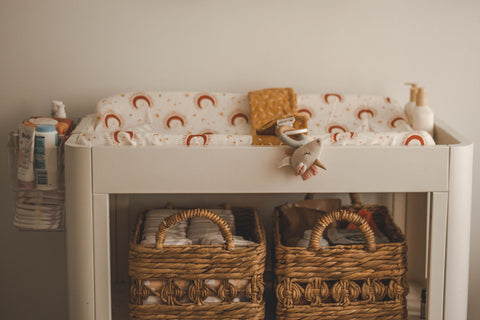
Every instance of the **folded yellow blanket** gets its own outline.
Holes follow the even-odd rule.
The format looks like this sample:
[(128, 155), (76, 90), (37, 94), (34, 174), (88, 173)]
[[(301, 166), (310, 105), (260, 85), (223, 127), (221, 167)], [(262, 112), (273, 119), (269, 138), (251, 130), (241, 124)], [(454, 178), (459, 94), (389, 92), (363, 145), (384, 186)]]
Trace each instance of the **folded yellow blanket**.
[(294, 115), (296, 119), (294, 126), (297, 129), (307, 128), (307, 117), (302, 115), (297, 115), (297, 97), (292, 88), (272, 88), (249, 92), (249, 101), (251, 113), (252, 129), (252, 145), (278, 145), (282, 144), (278, 138), (270, 130), (265, 130), (273, 121)]

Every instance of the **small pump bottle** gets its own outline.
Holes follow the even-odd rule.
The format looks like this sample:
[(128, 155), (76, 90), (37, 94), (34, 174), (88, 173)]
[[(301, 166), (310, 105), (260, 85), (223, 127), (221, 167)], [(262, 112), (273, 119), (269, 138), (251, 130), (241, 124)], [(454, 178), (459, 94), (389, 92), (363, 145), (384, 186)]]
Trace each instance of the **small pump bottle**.
[(433, 138), (434, 117), (433, 112), (429, 106), (428, 107), (427, 95), (424, 88), (418, 88), (416, 96), (416, 106), (412, 110), (412, 126), (414, 130), (424, 130), (428, 132)]
[(54, 100), (53, 102), (52, 100), (52, 117), (61, 118), (67, 118), (66, 112), (65, 109), (65, 104), (61, 101)]
[(408, 120), (411, 125), (412, 121), (412, 111), (416, 106), (416, 96), (418, 88), (416, 83), (404, 83), (411, 86), (410, 91), (410, 99), (408, 103), (406, 104), (404, 109)]

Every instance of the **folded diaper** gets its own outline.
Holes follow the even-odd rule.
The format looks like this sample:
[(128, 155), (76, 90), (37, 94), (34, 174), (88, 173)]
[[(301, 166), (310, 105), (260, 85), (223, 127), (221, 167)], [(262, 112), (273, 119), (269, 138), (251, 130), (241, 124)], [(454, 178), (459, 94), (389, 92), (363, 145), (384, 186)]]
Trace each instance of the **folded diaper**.
[[(167, 230), (164, 245), (223, 245), (225, 241), (217, 225), (208, 218), (191, 218), (190, 221), (181, 221)], [(144, 281), (144, 285), (151, 290), (151, 294), (144, 299), (143, 305), (162, 304), (166, 304), (161, 295), (162, 288), (168, 284), (174, 284), (181, 292), (178, 303), (191, 303), (188, 297), (188, 291), (193, 282), (189, 280), (175, 279), (173, 280), (148, 280)], [(245, 293), (246, 286), (249, 284), (248, 280), (236, 279), (229, 280), (205, 279), (205, 285), (209, 288), (208, 293), (203, 302), (208, 303), (219, 303), (224, 302), (218, 295), (219, 291), (222, 292), (222, 286), (233, 286), (237, 293), (236, 297), (223, 298), (228, 301), (233, 298), (232, 302), (244, 302), (249, 301)], [(141, 237), (141, 245), (155, 245), (156, 235), (160, 223), (166, 218), (181, 210), (179, 209), (152, 209), (145, 213), (144, 217), (144, 226)], [(230, 228), (233, 235), (233, 239), (237, 250), (243, 246), (255, 244), (255, 242), (246, 240), (240, 236), (235, 236), (235, 217), (231, 210), (227, 209), (206, 209), (212, 211), (226, 221)]]
[[(156, 245), (156, 234), (158, 233), (158, 229), (163, 220), (167, 218), (173, 214), (181, 210), (175, 209), (152, 209), (145, 213), (144, 225), (141, 244), (144, 245)], [(187, 221), (181, 221), (168, 229), (165, 235), (164, 245), (188, 245), (192, 244), (192, 241), (186, 238), (186, 232), (188, 224)]]
[[(310, 242), (310, 241), (312, 230), (306, 230), (304, 233), (303, 238), (300, 239), (297, 244), (297, 247), (302, 247), (307, 248)], [(329, 246), (329, 242), (325, 239), (322, 237), (320, 241), (320, 245), (323, 246)]]
[[(181, 221), (167, 230), (164, 242), (165, 245), (189, 245), (193, 244), (202, 245), (223, 245), (225, 241), (217, 225), (208, 218), (191, 218), (190, 221)], [(164, 219), (179, 211), (179, 209), (152, 209), (145, 213), (144, 224), (141, 237), (141, 245), (155, 245), (159, 226)], [(234, 243), (237, 246), (242, 246), (255, 244), (255, 242), (247, 240), (240, 236), (236, 236), (235, 223), (235, 217), (231, 210), (227, 209), (207, 209), (214, 212), (227, 222), (233, 235)]]
[[(193, 244), (200, 244), (201, 238), (210, 238), (210, 239), (218, 237), (224, 240), (218, 227), (215, 223), (210, 220), (206, 218), (192, 218), (188, 228), (187, 237), (192, 240)], [(235, 235), (235, 219), (233, 214), (231, 210), (223, 209), (207, 209), (214, 212), (228, 224), (233, 235)], [(204, 240), (207, 242), (209, 240)]]
[[(209, 233), (199, 238), (199, 244), (204, 245), (223, 245), (225, 242), (221, 234), (215, 233)], [(235, 244), (235, 248), (237, 248), (237, 246), (242, 246), (255, 244), (255, 242), (247, 240), (240, 236), (233, 236), (234, 244)]]

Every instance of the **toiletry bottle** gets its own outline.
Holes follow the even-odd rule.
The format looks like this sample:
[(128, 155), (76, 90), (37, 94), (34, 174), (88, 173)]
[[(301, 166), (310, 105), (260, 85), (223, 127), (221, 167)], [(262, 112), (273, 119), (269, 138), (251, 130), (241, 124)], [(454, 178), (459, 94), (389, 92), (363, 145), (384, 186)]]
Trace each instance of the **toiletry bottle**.
[(434, 118), (433, 112), (428, 105), (427, 96), (426, 92), (425, 92), (424, 88), (418, 88), (416, 98), (416, 106), (412, 110), (412, 126), (414, 130), (426, 130), (429, 134), (433, 136)]
[(418, 89), (416, 83), (405, 83), (405, 85), (409, 85), (411, 86), (410, 91), (410, 99), (408, 103), (406, 104), (404, 109), (408, 120), (411, 125), (412, 121), (412, 109), (415, 108), (416, 104), (416, 94)]
[(19, 156), (18, 163), (18, 169), (17, 173), (18, 177), (18, 188), (22, 190), (27, 190), (34, 189), (35, 184), (34, 163), (34, 143), (35, 129), (31, 127), (22, 124), (19, 126), (18, 135)]
[(57, 155), (58, 139), (57, 132), (54, 125), (50, 124), (41, 124), (36, 126), (34, 151), (35, 159), (35, 172), (36, 188), (39, 190), (53, 190), (57, 188)]
[(61, 118), (67, 118), (66, 112), (65, 109), (65, 105), (62, 101), (58, 101), (54, 100), (53, 102), (52, 100), (52, 117)]

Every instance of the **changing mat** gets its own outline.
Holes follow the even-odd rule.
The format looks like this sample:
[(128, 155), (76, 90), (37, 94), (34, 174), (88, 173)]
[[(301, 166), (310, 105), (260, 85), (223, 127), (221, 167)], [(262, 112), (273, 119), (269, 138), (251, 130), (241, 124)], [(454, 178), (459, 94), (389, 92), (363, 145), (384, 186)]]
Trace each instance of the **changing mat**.
[[(252, 128), (248, 98), (248, 94), (191, 92), (135, 92), (117, 95), (103, 99), (97, 105), (97, 112), (84, 118), (74, 131), (70, 139), (75, 143), (80, 145), (137, 146), (164, 145), (207, 146), (214, 145), (231, 146), (252, 145)], [(327, 145), (435, 145), (433, 138), (425, 131), (413, 131), (407, 121), (403, 108), (391, 98), (371, 95), (354, 95), (331, 93), (301, 95), (297, 96), (298, 112), (309, 116), (309, 139), (319, 138)]]

